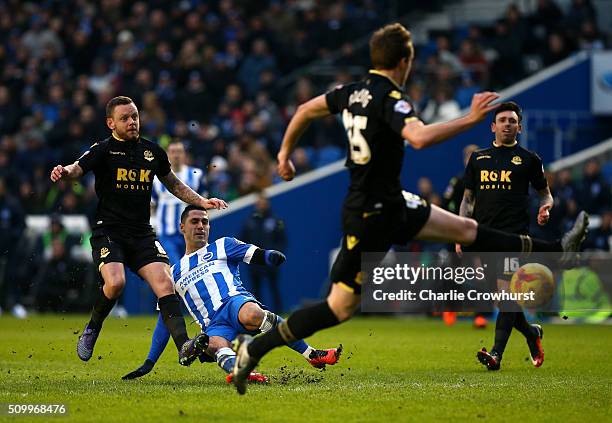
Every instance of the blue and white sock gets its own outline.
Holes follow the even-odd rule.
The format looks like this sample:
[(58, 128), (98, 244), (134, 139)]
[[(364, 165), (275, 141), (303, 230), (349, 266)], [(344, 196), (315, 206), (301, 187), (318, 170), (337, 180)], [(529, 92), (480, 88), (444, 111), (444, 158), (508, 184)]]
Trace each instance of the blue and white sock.
[(218, 350), (215, 355), (218, 366), (222, 369), (228, 374), (232, 372), (235, 362), (236, 358), (236, 354), (231, 348), (227, 347), (223, 347)]

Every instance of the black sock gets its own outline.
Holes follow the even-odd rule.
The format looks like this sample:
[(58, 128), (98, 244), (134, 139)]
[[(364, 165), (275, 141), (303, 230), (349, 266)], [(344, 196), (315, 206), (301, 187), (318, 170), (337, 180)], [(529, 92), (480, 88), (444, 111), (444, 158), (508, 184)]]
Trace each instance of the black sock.
[(531, 325), (527, 321), (524, 312), (517, 312), (515, 318), (514, 323), (514, 327), (524, 335), (526, 339), (531, 340), (535, 337), (534, 331)]
[(497, 317), (495, 333), (495, 342), (492, 351), (496, 352), (500, 356), (502, 356), (505, 350), (506, 345), (508, 341), (512, 331), (516, 312), (500, 311)]
[(288, 319), (266, 333), (255, 338), (248, 348), (249, 354), (254, 358), (258, 359), (274, 348), (309, 336), (320, 330), (338, 325), (340, 323), (326, 301), (316, 305), (298, 310), (291, 315)]
[(560, 241), (547, 241), (530, 237), (525, 235), (517, 235), (490, 228), (484, 225), (478, 225), (477, 232), (477, 236), (475, 240), (469, 247), (474, 251), (479, 251), (483, 252), (490, 251), (517, 252), (523, 252), (527, 253), (534, 252), (562, 252)]
[(95, 329), (99, 331), (101, 329), (103, 322), (110, 312), (116, 303), (118, 299), (109, 299), (106, 297), (102, 288), (100, 288), (99, 294), (94, 304), (92, 312), (90, 321), (88, 325), (90, 328)]
[(183, 344), (189, 340), (187, 333), (184, 319), (180, 309), (180, 303), (176, 294), (171, 294), (158, 299), (158, 304), (162, 318), (172, 337), (179, 352)]
[(555, 241), (548, 241), (536, 238), (531, 238), (532, 246), (532, 251), (537, 252), (563, 252), (563, 249), (559, 240)]

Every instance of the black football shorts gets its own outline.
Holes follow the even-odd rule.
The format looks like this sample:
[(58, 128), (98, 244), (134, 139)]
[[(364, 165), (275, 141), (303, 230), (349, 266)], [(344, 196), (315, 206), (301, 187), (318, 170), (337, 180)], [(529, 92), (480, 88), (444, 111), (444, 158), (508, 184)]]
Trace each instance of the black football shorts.
[(113, 262), (117, 262), (122, 263), (135, 273), (141, 268), (146, 265), (155, 262), (169, 263), (168, 255), (157, 238), (153, 231), (149, 231), (137, 232), (129, 230), (104, 227), (93, 229), (92, 237), (90, 241), (92, 249), (93, 260), (99, 272), (103, 264)]
[(361, 294), (361, 254), (365, 252), (387, 252), (392, 245), (405, 245), (419, 233), (428, 220), (432, 207), (424, 200), (413, 194), (404, 192), (405, 203), (386, 208), (367, 210), (353, 210), (345, 208), (343, 212), (343, 237), (340, 251), (332, 267), (331, 274), (331, 281), (356, 294)]

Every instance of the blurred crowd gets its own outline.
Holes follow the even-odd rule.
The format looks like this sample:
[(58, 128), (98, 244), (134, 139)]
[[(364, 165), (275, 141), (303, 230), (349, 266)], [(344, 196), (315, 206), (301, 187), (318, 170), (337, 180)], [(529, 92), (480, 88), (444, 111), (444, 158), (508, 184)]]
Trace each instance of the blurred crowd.
[[(26, 214), (93, 215), (96, 202), (91, 176), (79, 182), (50, 184), (48, 173), (54, 163), (70, 164), (91, 144), (110, 135), (104, 120), (104, 104), (115, 95), (132, 96), (140, 110), (142, 135), (166, 146), (171, 139), (182, 139), (189, 153), (189, 164), (205, 170), (208, 195), (230, 200), (274, 184), (274, 161), (286, 124), (298, 105), (335, 84), (346, 83), (357, 77), (351, 67), (366, 70), (370, 64), (367, 49), (356, 42), (389, 20), (390, 1), (347, 0), (330, 3), (313, 0), (271, 0), (255, 2), (237, 0), (199, 1), (48, 0), (40, 2), (0, 0), (0, 223), (3, 254), (21, 241)], [(563, 11), (553, 0), (539, 0), (533, 13), (524, 15), (517, 6), (511, 4), (497, 22), (476, 24), (446, 32), (432, 32), (429, 42), (418, 47), (409, 93), (426, 121), (454, 118), (468, 103), (473, 93), (483, 88), (501, 88), (566, 57), (578, 49), (603, 49), (608, 41), (597, 27), (596, 12), (589, 0), (573, 0), (569, 9)], [(30, 246), (31, 254), (19, 270), (0, 263), (0, 273), (16, 279), (37, 273), (42, 280), (69, 265), (72, 273), (84, 271), (71, 258), (72, 241), (56, 221), (42, 240)], [(344, 157), (345, 132), (336, 117), (328, 117), (309, 128), (293, 158), (299, 174)], [(281, 79), (314, 60), (330, 62), (337, 71), (322, 80), (309, 75), (296, 78), (291, 85), (280, 84)], [(395, 5), (400, 13), (437, 4), (412, 1)], [(578, 194), (587, 192), (580, 186), (589, 178), (570, 179)], [(419, 187), (423, 194), (432, 189), (425, 181)], [(0, 302), (13, 295), (0, 292)], [(565, 218), (575, 210), (569, 204)]]
[[(140, 109), (142, 135), (165, 145), (174, 137), (185, 141), (192, 165), (206, 170), (209, 194), (229, 200), (258, 190), (274, 183), (274, 161), (287, 121), (298, 105), (334, 84), (345, 83), (357, 77), (345, 70), (350, 64), (368, 68), (367, 46), (357, 50), (352, 44), (386, 21), (388, 3), (370, 0), (334, 2), (330, 7), (322, 2), (293, 0), (203, 2), (195, 0), (178, 2), (105, 0), (98, 2), (87, 0), (28, 2), (0, 0), (0, 173), (10, 191), (18, 196), (28, 214), (54, 210), (69, 214), (86, 212), (93, 195), (91, 183), (50, 185), (46, 174), (53, 163), (70, 163), (92, 143), (109, 135), (104, 120), (104, 104), (118, 93), (132, 97)], [(525, 17), (517, 6), (512, 4), (497, 22), (432, 33), (430, 42), (417, 48), (417, 57), (409, 92), (426, 122), (455, 117), (468, 104), (473, 93), (484, 88), (500, 88), (518, 80), (539, 67), (549, 65), (568, 56), (573, 50), (603, 48), (607, 40), (597, 29), (595, 9), (588, 0), (573, 0), (570, 10), (562, 10), (551, 0), (539, 0), (535, 12)], [(344, 132), (338, 121), (332, 117), (312, 126), (294, 157), (299, 173), (340, 159), (344, 154)], [(279, 79), (313, 60), (328, 58), (334, 52), (341, 52), (333, 62), (338, 71), (322, 85), (309, 76), (299, 78), (288, 88), (278, 86)]]
[(469, 105), (473, 94), (484, 89), (500, 90), (543, 68), (559, 62), (578, 50), (598, 50), (609, 47), (609, 34), (603, 33), (597, 25), (597, 13), (590, 0), (572, 0), (568, 9), (564, 10), (552, 0), (537, 0), (535, 10), (527, 15), (515, 4), (510, 4), (503, 15), (496, 22), (455, 27), (452, 31), (440, 31), (430, 34), (429, 42), (417, 49), (416, 72), (408, 89), (409, 94), (418, 107), (423, 118), (428, 121), (445, 120), (459, 116), (461, 109)]

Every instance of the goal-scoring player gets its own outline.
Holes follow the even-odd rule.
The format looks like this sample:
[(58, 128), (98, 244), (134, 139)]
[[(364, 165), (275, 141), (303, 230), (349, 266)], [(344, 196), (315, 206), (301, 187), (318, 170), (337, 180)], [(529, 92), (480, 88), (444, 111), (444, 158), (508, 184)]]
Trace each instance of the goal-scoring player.
[[(186, 206), (180, 217), (180, 230), (186, 246), (185, 255), (171, 267), (171, 271), (177, 293), (193, 318), (210, 339), (206, 354), (200, 356), (201, 361), (216, 361), (221, 369), (228, 373), (226, 380), (231, 382), (236, 353), (231, 349), (231, 341), (240, 333), (264, 333), (283, 321), (281, 317), (263, 307), (255, 297), (242, 286), (239, 267), (240, 263), (264, 265), (271, 267), (280, 266), (286, 259), (282, 252), (274, 250), (266, 250), (230, 237), (222, 237), (209, 244), (210, 224), (208, 214), (204, 209), (193, 206)], [(158, 318), (147, 359), (139, 368), (124, 376), (123, 379), (132, 379), (146, 375), (151, 371), (165, 348), (169, 339), (168, 331), (162, 319)], [(302, 339), (287, 345), (300, 354), (315, 368), (323, 368), (327, 365), (333, 365), (338, 361), (342, 348), (316, 349), (310, 346)], [(254, 371), (248, 379), (255, 382), (266, 382), (268, 378)]]
[(291, 180), (296, 173), (290, 155), (300, 137), (312, 120), (334, 114), (341, 114), (348, 138), (347, 166), (350, 173), (350, 183), (343, 207), (343, 236), (341, 249), (331, 270), (332, 289), (326, 301), (298, 310), (274, 329), (255, 338), (245, 335), (238, 336), (236, 344), (237, 357), (234, 369), (234, 382), (239, 393), (245, 394), (247, 377), (264, 355), (273, 348), (311, 335), (320, 330), (334, 326), (350, 318), (360, 302), (361, 284), (361, 252), (385, 252), (394, 244), (405, 244), (411, 238), (476, 246), (481, 251), (573, 251), (577, 250), (586, 231), (587, 219), (585, 212), (580, 214), (574, 226), (560, 241), (550, 242), (500, 231), (478, 224), (475, 220), (453, 214), (428, 203), (416, 195), (401, 191), (400, 177), (405, 139), (416, 149), (424, 148), (441, 142), (476, 125), (498, 106), (491, 103), (500, 97), (496, 92), (486, 92), (474, 94), (469, 113), (452, 121), (425, 125), (416, 115), (409, 99), (402, 89), (410, 70), (414, 52), (410, 32), (398, 22), (377, 30), (370, 39), (370, 55), (373, 67), (362, 81), (338, 87), (301, 105), (289, 123), (278, 156), (278, 172), (283, 179)]
[(103, 323), (125, 286), (125, 265), (139, 275), (148, 283), (158, 299), (160, 311), (179, 352), (179, 363), (187, 365), (206, 348), (207, 338), (201, 334), (192, 339), (188, 337), (178, 298), (175, 293), (168, 263), (168, 257), (150, 225), (150, 205), (153, 180), (156, 175), (168, 190), (184, 202), (205, 208), (224, 208), (228, 206), (223, 200), (202, 198), (172, 173), (166, 152), (154, 143), (139, 136), (139, 110), (129, 97), (119, 96), (110, 100), (106, 107), (106, 124), (112, 132), (111, 136), (94, 144), (74, 163), (66, 166), (56, 165), (49, 176), (54, 183), (63, 178), (75, 179), (92, 170), (95, 176), (95, 188), (98, 199), (96, 222), (92, 231), (91, 243), (93, 260), (102, 278), (103, 283), (93, 308), (91, 317), (78, 341), (77, 354), (81, 360), (88, 361), (91, 357)]

